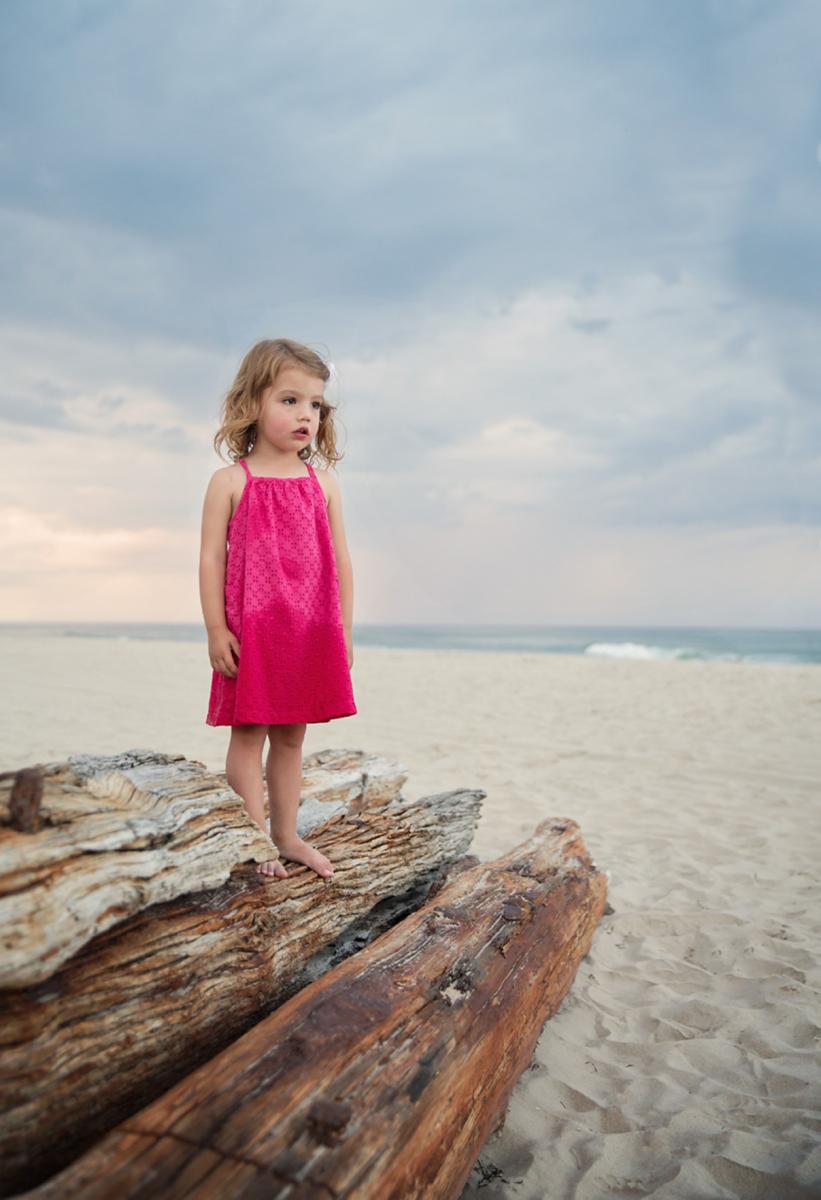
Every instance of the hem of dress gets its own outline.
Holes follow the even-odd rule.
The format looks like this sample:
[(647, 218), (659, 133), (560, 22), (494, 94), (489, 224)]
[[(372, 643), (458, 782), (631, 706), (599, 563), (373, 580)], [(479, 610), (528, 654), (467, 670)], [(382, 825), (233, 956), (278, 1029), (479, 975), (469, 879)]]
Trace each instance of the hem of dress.
[(261, 719), (238, 722), (227, 720), (210, 720), (207, 716), (205, 724), (212, 727), (231, 727), (244, 724), (262, 724), (266, 725), (287, 724), (303, 724), (326, 723), (332, 720), (343, 718), (347, 716), (357, 715), (359, 709), (355, 707), (350, 710), (339, 712), (323, 718), (298, 716), (285, 719), (280, 718), (274, 721)]

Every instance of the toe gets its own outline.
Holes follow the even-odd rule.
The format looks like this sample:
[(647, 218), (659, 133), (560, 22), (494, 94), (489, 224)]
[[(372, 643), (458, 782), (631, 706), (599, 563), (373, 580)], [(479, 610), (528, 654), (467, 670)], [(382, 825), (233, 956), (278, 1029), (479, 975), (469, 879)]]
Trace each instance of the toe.
[(273, 877), (287, 878), (288, 874), (283, 865), (279, 860), (269, 860), (265, 862), (257, 865), (257, 873), (270, 878)]

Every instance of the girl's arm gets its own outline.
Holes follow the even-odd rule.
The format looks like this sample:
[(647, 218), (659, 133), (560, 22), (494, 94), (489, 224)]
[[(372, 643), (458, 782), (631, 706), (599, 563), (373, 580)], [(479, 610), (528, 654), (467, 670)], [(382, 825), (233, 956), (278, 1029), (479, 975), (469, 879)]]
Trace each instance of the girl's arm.
[(348, 651), (349, 668), (352, 662), (353, 571), (345, 534), (340, 486), (334, 471), (329, 470), (323, 473), (328, 486), (328, 515), (334, 548), (339, 584), (342, 619)]
[(236, 666), (230, 650), (239, 651), (239, 643), (227, 626), (224, 595), (225, 580), (227, 527), (230, 517), (232, 482), (229, 468), (220, 468), (213, 474), (205, 494), (202, 517), (199, 575), (200, 598), (205, 626), (208, 634), (209, 655), (213, 669), (227, 676), (236, 676)]

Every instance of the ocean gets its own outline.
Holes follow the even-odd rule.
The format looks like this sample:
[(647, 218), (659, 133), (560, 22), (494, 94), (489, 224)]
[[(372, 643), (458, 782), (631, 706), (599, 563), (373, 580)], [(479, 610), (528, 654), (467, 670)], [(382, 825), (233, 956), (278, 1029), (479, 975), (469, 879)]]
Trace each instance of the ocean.
[[(821, 663), (821, 629), (773, 629), (702, 627), (506, 625), (390, 625), (354, 623), (354, 646), (411, 649), (416, 648), (500, 652), (558, 653), (634, 659), (677, 660), (707, 660), (788, 663)], [(206, 642), (205, 630), (199, 623), (142, 623), (0, 622), (0, 634), (67, 638), (76, 637), (140, 641)]]

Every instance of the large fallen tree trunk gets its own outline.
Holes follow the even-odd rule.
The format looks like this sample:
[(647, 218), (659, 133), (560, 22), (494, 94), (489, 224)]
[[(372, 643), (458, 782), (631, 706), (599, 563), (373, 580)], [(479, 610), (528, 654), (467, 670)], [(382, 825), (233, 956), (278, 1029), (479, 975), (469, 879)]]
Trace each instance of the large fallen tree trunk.
[[(0, 920), (4, 933), (0, 972), (0, 989), (26, 987), (49, 978), (90, 939), (155, 903), (222, 885), (239, 863), (269, 859), (272, 844), (245, 812), (240, 798), (226, 783), (225, 776), (209, 773), (200, 762), (147, 750), (132, 750), (113, 756), (77, 755), (63, 761), (0, 774)], [(398, 798), (408, 772), (399, 764), (357, 751), (325, 751), (305, 758), (298, 827), (303, 834), (332, 816), (363, 811)]]
[(356, 1200), (458, 1197), (483, 1143), (502, 1115), (516, 1080), (530, 1060), (544, 1021), (557, 1010), (589, 945), (606, 904), (606, 879), (589, 859), (574, 821), (544, 821), (530, 840), (498, 860), (465, 870), (441, 889), (436, 898), (297, 995), (158, 1100), (125, 1121), (66, 1171), (26, 1196), (34, 1200), (185, 1197), (189, 1200), (263, 1196), (285, 1200), (351, 1197)]
[[(210, 777), (200, 765), (181, 760), (159, 755), (155, 793), (179, 812), (173, 780), (180, 771), (186, 796), (197, 795), (199, 830), (183, 821), (182, 856), (190, 865), (200, 860), (195, 844), (213, 831), (221, 846), (219, 870), (228, 875), (222, 886), (202, 889), (203, 875), (193, 874), (192, 893), (146, 907), (84, 942), (67, 962), (54, 952), (55, 973), (33, 986), (0, 991), (0, 1159), (3, 1163), (3, 1195), (39, 1180), (69, 1161), (94, 1139), (233, 1040), (294, 991), (422, 902), (447, 865), (461, 858), (472, 840), (484, 792), (464, 789), (425, 798), (409, 805), (397, 800), (371, 808), (348, 795), (343, 808), (312, 833), (312, 841), (335, 862), (334, 879), (326, 882), (305, 866), (291, 863), (289, 879), (268, 881), (258, 875), (252, 863), (270, 854), (270, 846), (235, 800), (228, 832), (221, 828), (224, 802), (209, 808)], [(53, 878), (55, 889), (62, 883), (62, 869), (69, 863), (72, 895), (90, 900), (84, 914), (88, 926), (100, 921), (99, 904), (83, 875), (84, 863), (94, 879), (110, 879), (122, 895), (139, 870), (133, 860), (143, 851), (116, 854), (124, 881), (94, 861), (94, 853), (107, 853), (96, 838), (71, 847), (66, 833)], [(18, 972), (49, 965), (37, 943), (38, 920), (33, 916), (27, 939), (14, 940)], [(34, 845), (25, 848), (26, 869), (0, 878), (26, 878), (30, 886), (46, 887), (48, 864)], [(186, 878), (173, 860), (174, 833), (147, 866), (176, 873), (172, 884), (178, 893)], [(67, 773), (67, 790), (75, 818), (98, 803)], [(146, 810), (148, 763), (141, 762), (141, 807)], [(108, 792), (129, 795), (128, 787), (108, 773)], [(107, 840), (122, 841), (109, 812)], [(50, 814), (64, 815), (52, 785)], [(1, 904), (24, 902), (7, 889)], [(87, 761), (85, 777), (100, 780)]]

